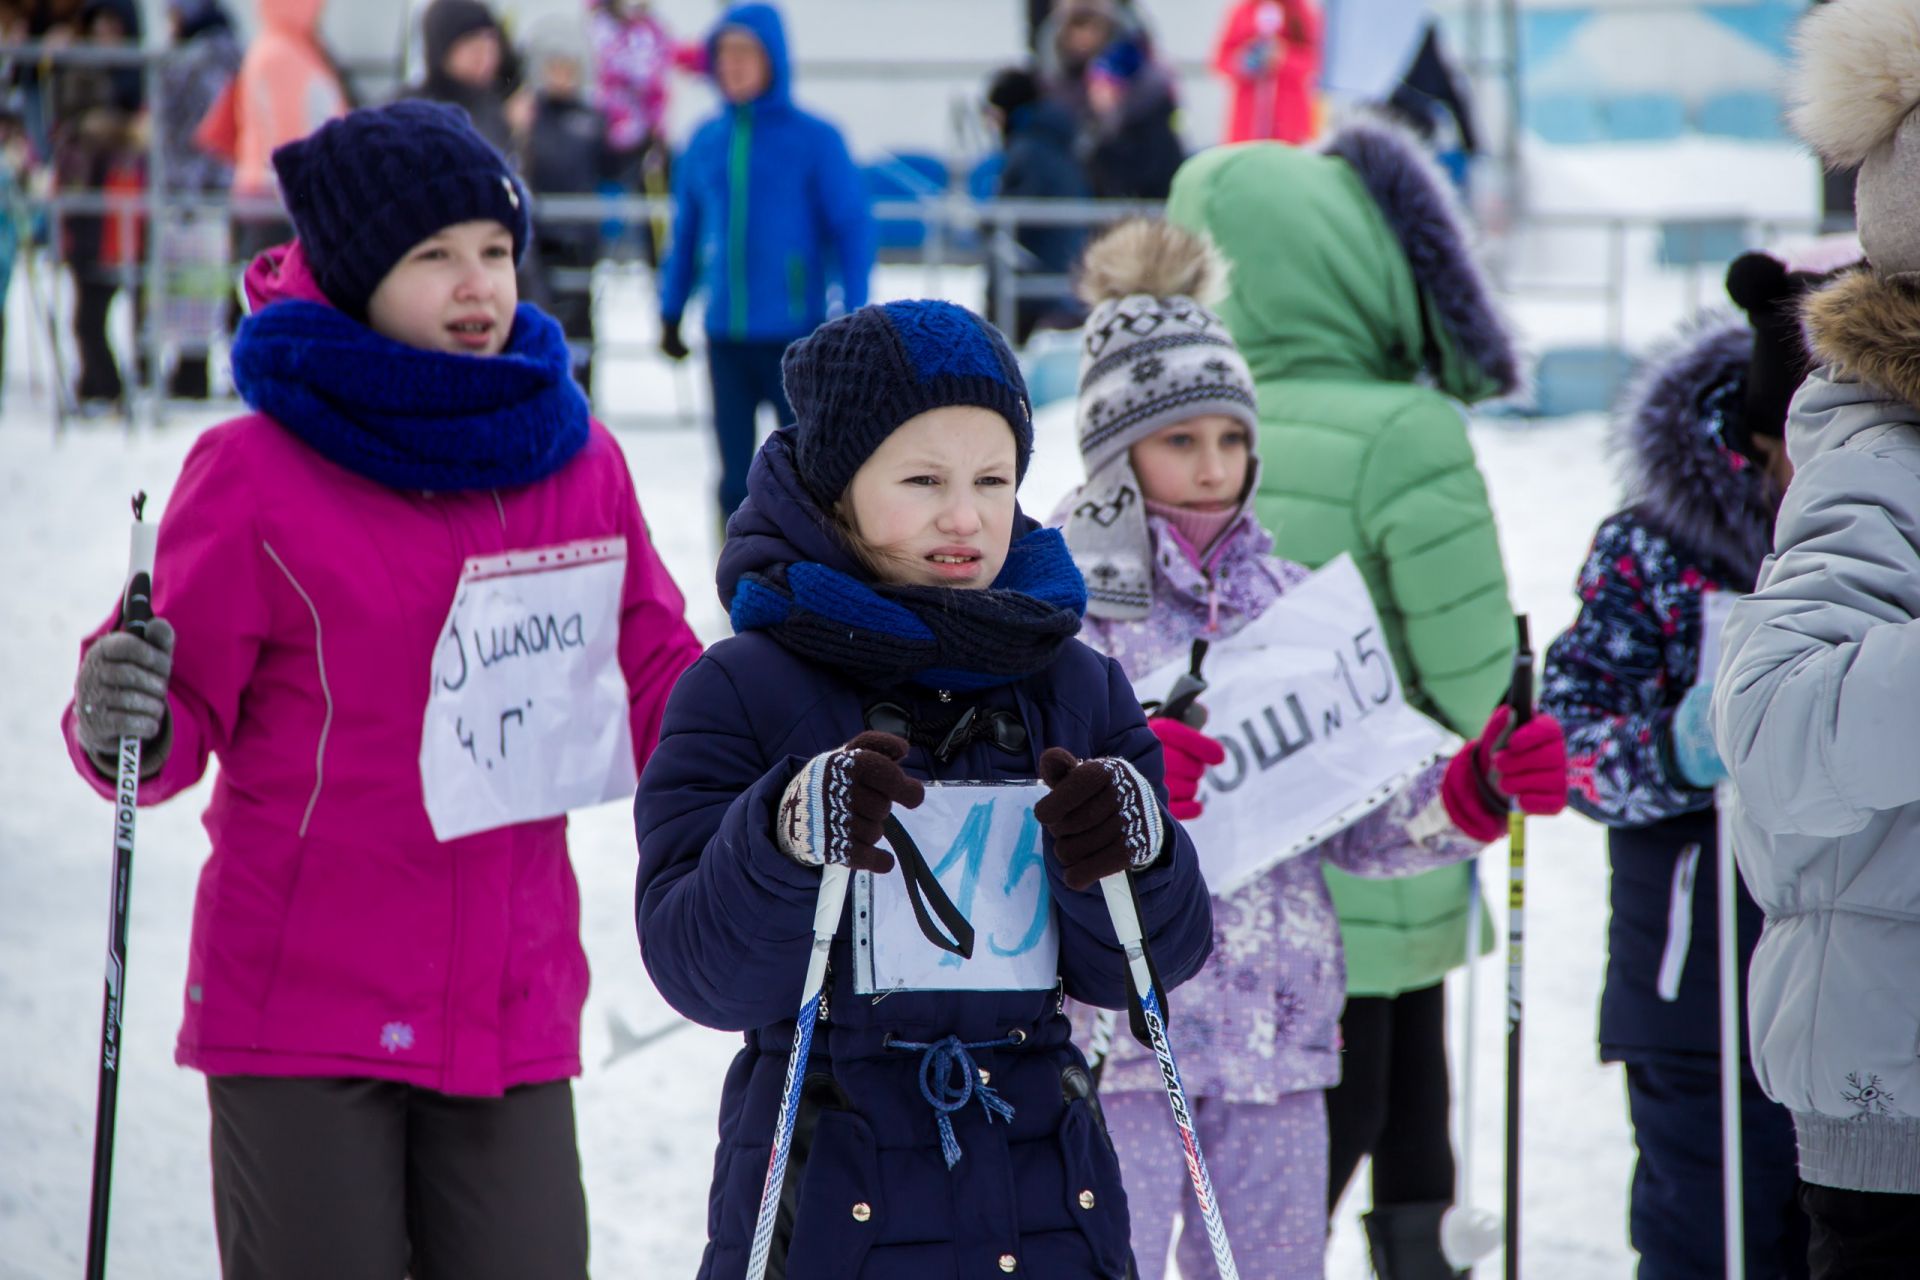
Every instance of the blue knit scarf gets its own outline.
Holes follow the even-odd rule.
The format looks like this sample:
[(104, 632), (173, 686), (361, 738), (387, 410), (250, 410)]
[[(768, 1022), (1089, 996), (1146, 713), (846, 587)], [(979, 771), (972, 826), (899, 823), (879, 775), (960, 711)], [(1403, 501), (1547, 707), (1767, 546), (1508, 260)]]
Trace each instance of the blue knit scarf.
[(965, 692), (1007, 684), (1046, 669), (1079, 628), (1086, 603), (1085, 585), (1058, 530), (1041, 527), (1016, 541), (992, 586), (984, 591), (867, 582), (817, 562), (801, 561), (742, 576), (731, 602), (730, 618), (735, 631), (765, 630), (788, 650), (879, 690), (910, 682), (929, 688)]
[(273, 419), (327, 459), (394, 489), (443, 491), (509, 487), (534, 482), (558, 470), (587, 443), (589, 409), (571, 375), (569, 351), (558, 323), (529, 305), (518, 307), (507, 346), (499, 356), (482, 358), (420, 349), (394, 341), (325, 304), (284, 300), (265, 307), (242, 323), (232, 350), (235, 385), (251, 408)]

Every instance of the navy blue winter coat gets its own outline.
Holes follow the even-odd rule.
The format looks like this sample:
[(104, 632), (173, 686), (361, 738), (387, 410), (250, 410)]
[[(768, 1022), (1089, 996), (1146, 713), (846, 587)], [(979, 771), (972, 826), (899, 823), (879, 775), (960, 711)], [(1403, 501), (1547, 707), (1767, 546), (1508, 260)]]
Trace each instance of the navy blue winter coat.
[[(1627, 464), (1628, 506), (1603, 522), (1578, 580), (1581, 610), (1572, 626), (1551, 644), (1544, 663), (1540, 708), (1557, 716), (1568, 737), (1572, 807), (1609, 826), (1610, 896), (1609, 954), (1598, 1030), (1603, 1061), (1635, 1061), (1719, 1053), (1717, 820), (1713, 792), (1689, 786), (1674, 761), (1671, 728), (1675, 709), (1698, 676), (1705, 590), (1750, 591), (1770, 543), (1776, 497), (1759, 469), (1723, 445), (1720, 425), (1740, 410), (1753, 336), (1743, 323), (1727, 321), (1705, 327), (1654, 361), (1625, 403), (1618, 442)], [(1742, 885), (1736, 900), (1742, 974), (1760, 936), (1761, 913)]]
[[(1070, 1042), (1061, 994), (1107, 1008), (1125, 1005), (1127, 975), (1100, 892), (1068, 890), (1048, 847), (1047, 871), (1060, 937), (1060, 986), (1055, 992), (854, 994), (847, 926), (832, 948), (827, 1018), (814, 1038), (798, 1137), (785, 1189), (797, 1215), (782, 1222), (774, 1272), (795, 1280), (949, 1280), (1012, 1273), (1052, 1280), (1127, 1275), (1130, 1228), (1117, 1163), (1085, 1088), (1085, 1061)], [(865, 727), (866, 708), (883, 697), (919, 714), (955, 710), (929, 690), (863, 688), (794, 654), (762, 631), (719, 641), (677, 684), (635, 803), (640, 855), (636, 922), (650, 976), (675, 1009), (704, 1025), (747, 1033), (724, 1087), (702, 1280), (742, 1276), (766, 1167), (806, 964), (820, 874), (785, 857), (774, 840), (775, 810), (791, 777), (807, 759), (845, 743)], [(904, 765), (914, 776), (943, 780), (1033, 780), (1041, 750), (1058, 744), (1082, 757), (1125, 756), (1161, 791), (1173, 849), (1136, 878), (1144, 924), (1163, 978), (1174, 986), (1196, 973), (1211, 948), (1211, 904), (1190, 842), (1165, 809), (1161, 751), (1118, 664), (1072, 639), (1046, 671), (972, 697), (1018, 714), (1029, 740), (1016, 751), (977, 741), (944, 766), (915, 746)], [(796, 481), (785, 431), (766, 443), (748, 476), (749, 499), (733, 518), (717, 576), (724, 601), (744, 573), (805, 558), (865, 577)], [(921, 1054), (888, 1048), (889, 1039), (931, 1043), (951, 1034), (971, 1043), (1016, 1036), (1022, 1043), (974, 1055), (1015, 1116), (991, 1125), (977, 1103), (951, 1117), (964, 1156), (950, 1171), (943, 1162), (935, 1115), (917, 1085)], [(1168, 1161), (1183, 1159), (1169, 1132)], [(1015, 537), (1035, 526), (1022, 515)]]
[(696, 285), (706, 290), (705, 330), (712, 337), (734, 341), (786, 341), (806, 335), (826, 319), (828, 278), (839, 280), (845, 311), (865, 305), (877, 240), (865, 186), (837, 128), (793, 104), (786, 37), (779, 14), (771, 5), (755, 3), (728, 8), (708, 40), (710, 59), (720, 31), (742, 27), (757, 37), (766, 52), (772, 72), (770, 87), (754, 102), (728, 105), (697, 129), (674, 168), (675, 215), (670, 251), (661, 272), (660, 303), (663, 318), (678, 323)]

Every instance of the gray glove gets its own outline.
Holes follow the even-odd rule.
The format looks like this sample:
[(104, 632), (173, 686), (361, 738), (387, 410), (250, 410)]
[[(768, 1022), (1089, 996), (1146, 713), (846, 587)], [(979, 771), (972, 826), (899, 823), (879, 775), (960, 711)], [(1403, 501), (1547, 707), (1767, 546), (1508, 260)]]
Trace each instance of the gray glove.
[(76, 733), (81, 744), (95, 757), (111, 762), (117, 755), (122, 736), (135, 736), (148, 745), (143, 749), (143, 773), (156, 770), (171, 739), (166, 700), (176, 633), (167, 621), (157, 617), (147, 624), (145, 638), (126, 631), (109, 632), (89, 647), (82, 660), (75, 688)]

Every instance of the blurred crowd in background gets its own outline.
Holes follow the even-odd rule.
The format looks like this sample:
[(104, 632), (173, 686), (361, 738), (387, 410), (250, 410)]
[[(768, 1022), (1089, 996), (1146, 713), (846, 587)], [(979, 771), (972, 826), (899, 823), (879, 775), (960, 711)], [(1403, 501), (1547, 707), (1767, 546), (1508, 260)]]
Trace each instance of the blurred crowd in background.
[[(273, 206), (271, 150), (375, 95), (362, 93), (320, 33), (325, 0), (260, 0), (246, 40), (222, 0), (168, 0), (166, 53), (151, 76), (137, 53), (149, 47), (135, 0), (0, 0), (0, 46), (37, 45), (38, 56), (0, 59), (0, 303), (23, 247), (46, 246), (71, 282), (71, 405), (84, 413), (125, 404), (132, 359), (143, 386), (152, 349), (117, 353), (108, 316), (117, 294), (128, 293), (137, 334), (150, 299), (140, 287), (149, 229), (125, 199), (157, 187), (172, 197), (234, 197), (233, 216), (169, 222), (166, 261), (179, 279), (211, 278), (201, 302), (216, 332), (238, 320), (231, 267), (289, 234)], [(419, 70), (399, 93), (457, 103), (516, 165), (535, 196), (674, 196), (674, 162), (694, 139), (668, 135), (668, 102), (686, 80), (711, 75), (713, 42), (729, 18), (721, 5), (711, 31), (671, 31), (648, 0), (582, 0), (579, 12), (545, 11), (515, 27), (481, 0), (431, 0), (415, 23)], [(1143, 16), (1126, 0), (1029, 0), (1026, 6), (1028, 61), (998, 70), (982, 88), (981, 110), (1001, 145), (967, 184), (982, 197), (1162, 200), (1191, 140), (1213, 142), (1181, 116), (1177, 85)], [(1231, 94), (1224, 140), (1313, 138), (1322, 122), (1317, 94), (1325, 26), (1316, 0), (1243, 0), (1226, 10), (1211, 62)], [(609, 257), (670, 266), (671, 225), (663, 215), (638, 220), (544, 217), (522, 281), (523, 295), (557, 315), (576, 348), (577, 373), (591, 392), (593, 342), (592, 267)], [(1433, 142), (1458, 175), (1477, 144), (1469, 102), (1432, 26), (1386, 107)], [(1018, 272), (1065, 276), (1086, 238), (1080, 226), (1020, 225)], [(168, 343), (160, 386), (172, 398), (204, 398), (212, 389), (208, 340)], [(1037, 327), (1072, 328), (1082, 313), (1066, 287), (1051, 296), (1021, 289), (1010, 336), (1023, 343)], [(829, 234), (808, 249), (801, 270), (855, 296), (846, 276), (868, 269)], [(48, 214), (44, 197), (102, 193), (122, 200)], [(784, 49), (777, 84), (750, 86), (792, 103)], [(806, 332), (796, 316), (790, 332), (751, 335), (781, 342)], [(64, 49), (98, 49), (100, 58), (48, 56)], [(723, 112), (741, 105), (722, 82)]]

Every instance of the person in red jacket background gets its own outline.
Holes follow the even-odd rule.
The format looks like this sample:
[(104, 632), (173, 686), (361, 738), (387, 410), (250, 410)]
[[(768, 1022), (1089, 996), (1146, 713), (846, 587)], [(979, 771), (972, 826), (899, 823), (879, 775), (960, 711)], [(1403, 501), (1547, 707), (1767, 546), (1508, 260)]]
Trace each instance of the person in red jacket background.
[(1324, 40), (1324, 19), (1314, 0), (1245, 0), (1231, 10), (1215, 47), (1214, 68), (1233, 88), (1226, 142), (1272, 139), (1297, 144), (1309, 141), (1315, 132), (1314, 94), (1321, 68)]

